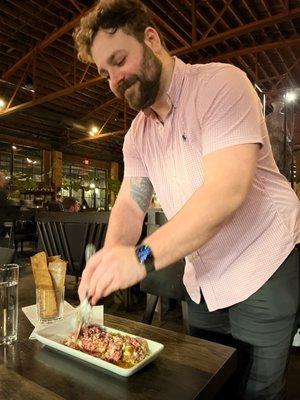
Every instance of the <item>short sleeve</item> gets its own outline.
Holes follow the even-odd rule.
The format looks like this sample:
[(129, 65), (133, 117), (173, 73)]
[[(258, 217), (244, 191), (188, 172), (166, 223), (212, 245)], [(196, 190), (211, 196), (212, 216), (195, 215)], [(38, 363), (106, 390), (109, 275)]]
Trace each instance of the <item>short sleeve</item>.
[(125, 136), (123, 147), (124, 171), (124, 177), (148, 177), (148, 172), (141, 158), (135, 143), (134, 138), (135, 130), (133, 124)]
[(202, 102), (205, 102), (205, 111), (201, 123), (203, 156), (204, 155), (220, 149), (246, 143), (258, 143), (263, 144), (262, 130), (262, 125), (264, 121), (261, 102), (254, 88), (244, 72), (233, 66), (227, 65), (216, 72), (213, 77), (208, 80), (205, 90), (205, 100), (203, 100), (204, 93), (202, 91)]

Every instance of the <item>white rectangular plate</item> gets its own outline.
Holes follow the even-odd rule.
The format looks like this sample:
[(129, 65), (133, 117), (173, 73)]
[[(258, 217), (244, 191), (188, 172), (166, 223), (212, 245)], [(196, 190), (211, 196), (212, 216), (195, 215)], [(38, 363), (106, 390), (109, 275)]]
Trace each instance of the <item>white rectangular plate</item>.
[[(64, 353), (75, 357), (79, 359), (117, 374), (126, 377), (130, 376), (155, 359), (159, 353), (164, 349), (164, 345), (160, 343), (146, 339), (150, 350), (150, 355), (133, 367), (129, 368), (123, 368), (78, 350), (66, 346), (61, 343), (64, 339), (70, 335), (73, 330), (72, 328), (74, 316), (69, 316), (62, 320), (40, 329), (36, 333), (36, 339), (45, 345)], [(108, 332), (124, 334), (135, 337), (135, 336), (122, 331), (107, 327), (105, 328)]]

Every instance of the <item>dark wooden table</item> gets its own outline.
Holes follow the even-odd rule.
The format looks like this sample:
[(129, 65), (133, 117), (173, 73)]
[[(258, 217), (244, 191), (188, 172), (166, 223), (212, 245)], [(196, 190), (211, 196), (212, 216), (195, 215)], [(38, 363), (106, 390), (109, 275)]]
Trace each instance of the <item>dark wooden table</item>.
[(156, 360), (129, 378), (123, 378), (43, 346), (35, 340), (28, 339), (33, 328), (21, 310), (19, 320), (19, 340), (13, 345), (0, 348), (0, 400), (49, 399), (91, 400), (96, 399), (136, 400), (140, 399), (147, 400), (168, 400), (211, 399), (228, 379), (236, 367), (236, 351), (232, 348), (228, 347), (167, 330), (133, 321), (109, 315), (105, 315), (105, 325), (163, 343), (165, 347)]

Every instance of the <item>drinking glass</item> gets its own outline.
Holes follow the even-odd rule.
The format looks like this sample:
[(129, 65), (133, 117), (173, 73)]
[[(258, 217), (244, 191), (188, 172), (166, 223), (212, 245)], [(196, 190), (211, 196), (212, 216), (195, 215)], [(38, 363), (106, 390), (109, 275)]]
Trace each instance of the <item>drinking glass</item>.
[(64, 287), (56, 289), (52, 288), (36, 288), (36, 304), (38, 323), (50, 323), (63, 318), (64, 300)]
[(19, 271), (19, 266), (16, 264), (5, 264), (0, 266), (0, 345), (10, 344), (17, 340), (18, 321), (18, 293)]

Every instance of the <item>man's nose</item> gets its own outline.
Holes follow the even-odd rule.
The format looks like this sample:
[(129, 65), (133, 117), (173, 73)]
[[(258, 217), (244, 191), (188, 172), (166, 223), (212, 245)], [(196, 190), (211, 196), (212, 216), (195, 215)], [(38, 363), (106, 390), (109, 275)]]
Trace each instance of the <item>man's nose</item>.
[(123, 75), (122, 71), (111, 71), (110, 74), (110, 82), (112, 87), (116, 89), (118, 89), (119, 85), (123, 82), (124, 78), (124, 73)]

